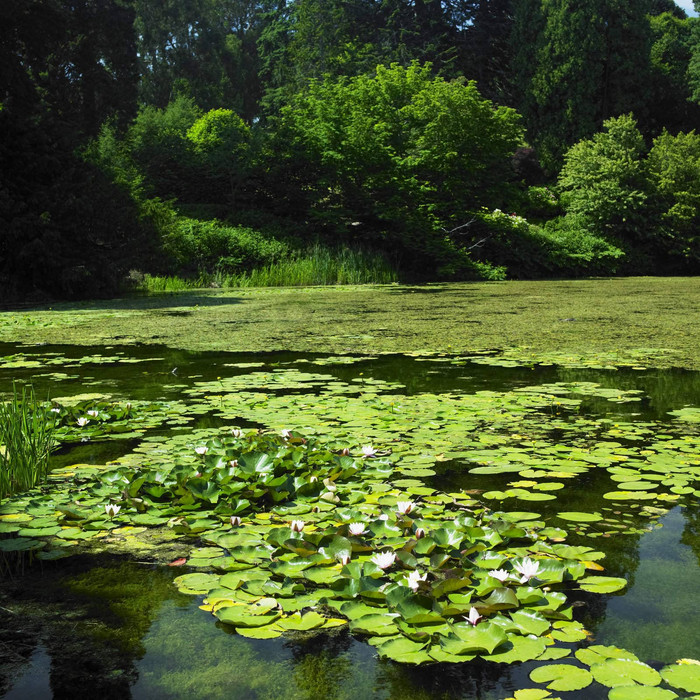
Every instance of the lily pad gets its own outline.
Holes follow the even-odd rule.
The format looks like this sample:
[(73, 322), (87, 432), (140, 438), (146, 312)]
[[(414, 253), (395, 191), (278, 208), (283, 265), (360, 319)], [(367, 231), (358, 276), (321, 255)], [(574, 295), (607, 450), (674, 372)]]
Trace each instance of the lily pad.
[(626, 579), (618, 577), (596, 576), (589, 576), (580, 580), (579, 584), (582, 590), (590, 592), (602, 594), (616, 592), (623, 589), (628, 583)]
[(627, 686), (637, 684), (645, 686), (655, 686), (660, 684), (662, 678), (657, 671), (640, 661), (629, 659), (607, 659), (591, 666), (591, 673), (596, 681), (611, 688), (619, 686)]
[(544, 683), (548, 689), (558, 691), (570, 691), (579, 690), (587, 687), (593, 682), (593, 678), (590, 672), (579, 667), (568, 664), (552, 664), (539, 667), (533, 670), (530, 674), (530, 679), (535, 682), (540, 683)]
[(700, 693), (700, 666), (697, 662), (691, 663), (678, 662), (677, 664), (666, 666), (660, 670), (660, 674), (664, 681), (673, 687), (692, 693)]

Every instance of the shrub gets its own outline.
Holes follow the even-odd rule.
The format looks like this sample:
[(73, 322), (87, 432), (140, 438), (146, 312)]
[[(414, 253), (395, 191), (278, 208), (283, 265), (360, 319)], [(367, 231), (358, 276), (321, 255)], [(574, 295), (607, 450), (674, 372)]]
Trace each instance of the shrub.
[(615, 237), (623, 241), (633, 242), (649, 235), (649, 227), (645, 209), (648, 196), (648, 184), (644, 170), (643, 157), (645, 150), (644, 140), (632, 115), (625, 115), (604, 121), (604, 130), (591, 138), (580, 141), (568, 150), (558, 182), (566, 212), (583, 218), (587, 221), (586, 228), (596, 233)]
[(179, 216), (173, 213), (169, 218), (161, 211), (162, 220), (161, 227), (162, 244), (164, 252), (173, 262), (176, 268), (183, 272), (212, 272), (217, 270), (223, 273), (241, 272), (276, 262), (289, 252), (288, 246), (279, 240), (268, 238), (253, 229), (223, 224), (218, 221), (205, 221)]
[(664, 238), (664, 246), (667, 253), (683, 261), (700, 261), (700, 136), (693, 131), (689, 133), (680, 133), (674, 137), (665, 130), (653, 143), (647, 162), (649, 177), (653, 187), (655, 208), (660, 218), (661, 234)]
[(192, 185), (197, 180), (193, 176), (194, 161), (191, 148), (191, 143), (187, 138), (188, 129), (197, 121), (201, 113), (192, 100), (184, 97), (178, 97), (163, 110), (148, 105), (141, 109), (126, 135), (126, 147), (138, 169), (144, 176), (149, 186), (147, 190), (148, 194), (166, 198), (176, 197), (187, 199)]
[(572, 215), (549, 222), (544, 227), (531, 224), (523, 217), (497, 210), (491, 211), (483, 210), (476, 219), (472, 238), (477, 244), (473, 254), (503, 267), (510, 278), (531, 278), (551, 276), (576, 276), (596, 274), (613, 274), (624, 252), (603, 238), (591, 232), (584, 217)]
[(308, 202), (310, 216), (328, 228), (349, 237), (381, 241), (388, 247), (400, 248), (425, 272), (430, 268), (454, 275), (478, 276), (476, 267), (447, 233), (465, 213), (484, 204), (496, 206), (504, 200), (511, 171), (510, 156), (523, 137), (518, 114), (512, 109), (497, 107), (480, 95), (474, 83), (448, 82), (432, 75), (430, 65), (413, 64), (408, 67), (378, 66), (375, 74), (313, 82), (283, 112), (278, 131), (279, 147), (295, 167), (300, 198)]

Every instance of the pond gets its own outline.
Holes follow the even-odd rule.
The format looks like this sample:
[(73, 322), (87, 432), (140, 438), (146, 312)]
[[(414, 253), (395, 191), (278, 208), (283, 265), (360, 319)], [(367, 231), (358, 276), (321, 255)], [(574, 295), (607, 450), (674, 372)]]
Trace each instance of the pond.
[[(162, 347), (102, 347), (89, 354), (73, 346), (21, 346), (0, 344), (0, 392), (11, 391), (12, 381), (29, 382), (58, 409), (60, 448), (52, 458), (53, 476), (47, 486), (0, 503), (0, 648), (0, 698), (84, 697), (121, 698), (541, 698), (562, 693), (568, 698), (648, 698), (678, 697), (700, 692), (700, 666), (675, 661), (700, 657), (699, 597), (700, 563), (700, 372), (655, 369), (644, 353), (586, 358), (512, 353), (379, 355), (185, 353)], [(318, 480), (297, 475), (293, 493), (264, 458), (269, 452), (297, 467), (315, 452), (336, 465), (331, 472), (317, 462)], [(227, 498), (233, 472), (222, 479), (223, 458), (245, 472), (253, 454), (265, 479)], [(373, 563), (371, 537), (395, 557), (388, 566)], [(186, 499), (164, 476), (172, 469), (188, 473), (177, 485), (189, 484)], [(347, 523), (366, 521), (368, 530), (354, 537)], [(528, 558), (541, 568), (518, 579)], [(503, 569), (510, 576), (503, 586), (489, 574)], [(104, 504), (119, 503), (121, 512), (105, 515)], [(415, 570), (428, 578), (411, 582), (403, 576)], [(461, 623), (473, 609), (483, 620)]]

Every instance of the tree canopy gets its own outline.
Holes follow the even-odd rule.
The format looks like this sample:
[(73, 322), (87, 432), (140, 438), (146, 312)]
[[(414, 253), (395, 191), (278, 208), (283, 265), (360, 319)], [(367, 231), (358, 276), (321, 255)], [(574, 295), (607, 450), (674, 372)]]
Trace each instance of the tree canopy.
[[(671, 0), (374, 0), (162, 0), (6, 0), (0, 6), (0, 121), (4, 135), (0, 168), (0, 284), (16, 296), (36, 292), (69, 296), (118, 286), (129, 269), (175, 271), (185, 258), (166, 252), (202, 246), (191, 258), (217, 266), (209, 241), (238, 235), (234, 249), (302, 251), (311, 244), (368, 246), (392, 257), (408, 277), (583, 274), (587, 271), (691, 271), (697, 259), (695, 196), (696, 131), (700, 125), (700, 20), (689, 16)], [(265, 255), (228, 255), (224, 249), (220, 259), (262, 261)]]

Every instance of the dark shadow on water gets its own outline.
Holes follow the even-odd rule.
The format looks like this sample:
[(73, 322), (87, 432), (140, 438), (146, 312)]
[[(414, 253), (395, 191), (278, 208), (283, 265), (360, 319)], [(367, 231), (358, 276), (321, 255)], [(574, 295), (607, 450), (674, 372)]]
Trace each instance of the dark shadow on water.
[(131, 697), (130, 688), (137, 676), (133, 663), (144, 654), (142, 640), (166, 600), (181, 606), (190, 604), (190, 599), (180, 594), (171, 581), (178, 573), (166, 568), (138, 564), (116, 557), (93, 557), (81, 556), (55, 562), (39, 563), (25, 569), (24, 573), (4, 580), (0, 597), (0, 649), (14, 649), (14, 654), (0, 653), (0, 696), (38, 700), (49, 698), (72, 700), (76, 698), (124, 699)]
[(148, 310), (161, 308), (218, 306), (242, 303), (243, 298), (230, 295), (232, 290), (211, 289), (213, 290), (201, 290), (169, 292), (136, 293), (121, 297), (109, 299), (71, 302), (67, 301), (44, 303), (32, 305), (25, 304), (9, 305), (0, 306), (0, 312), (58, 311), (71, 311)]

